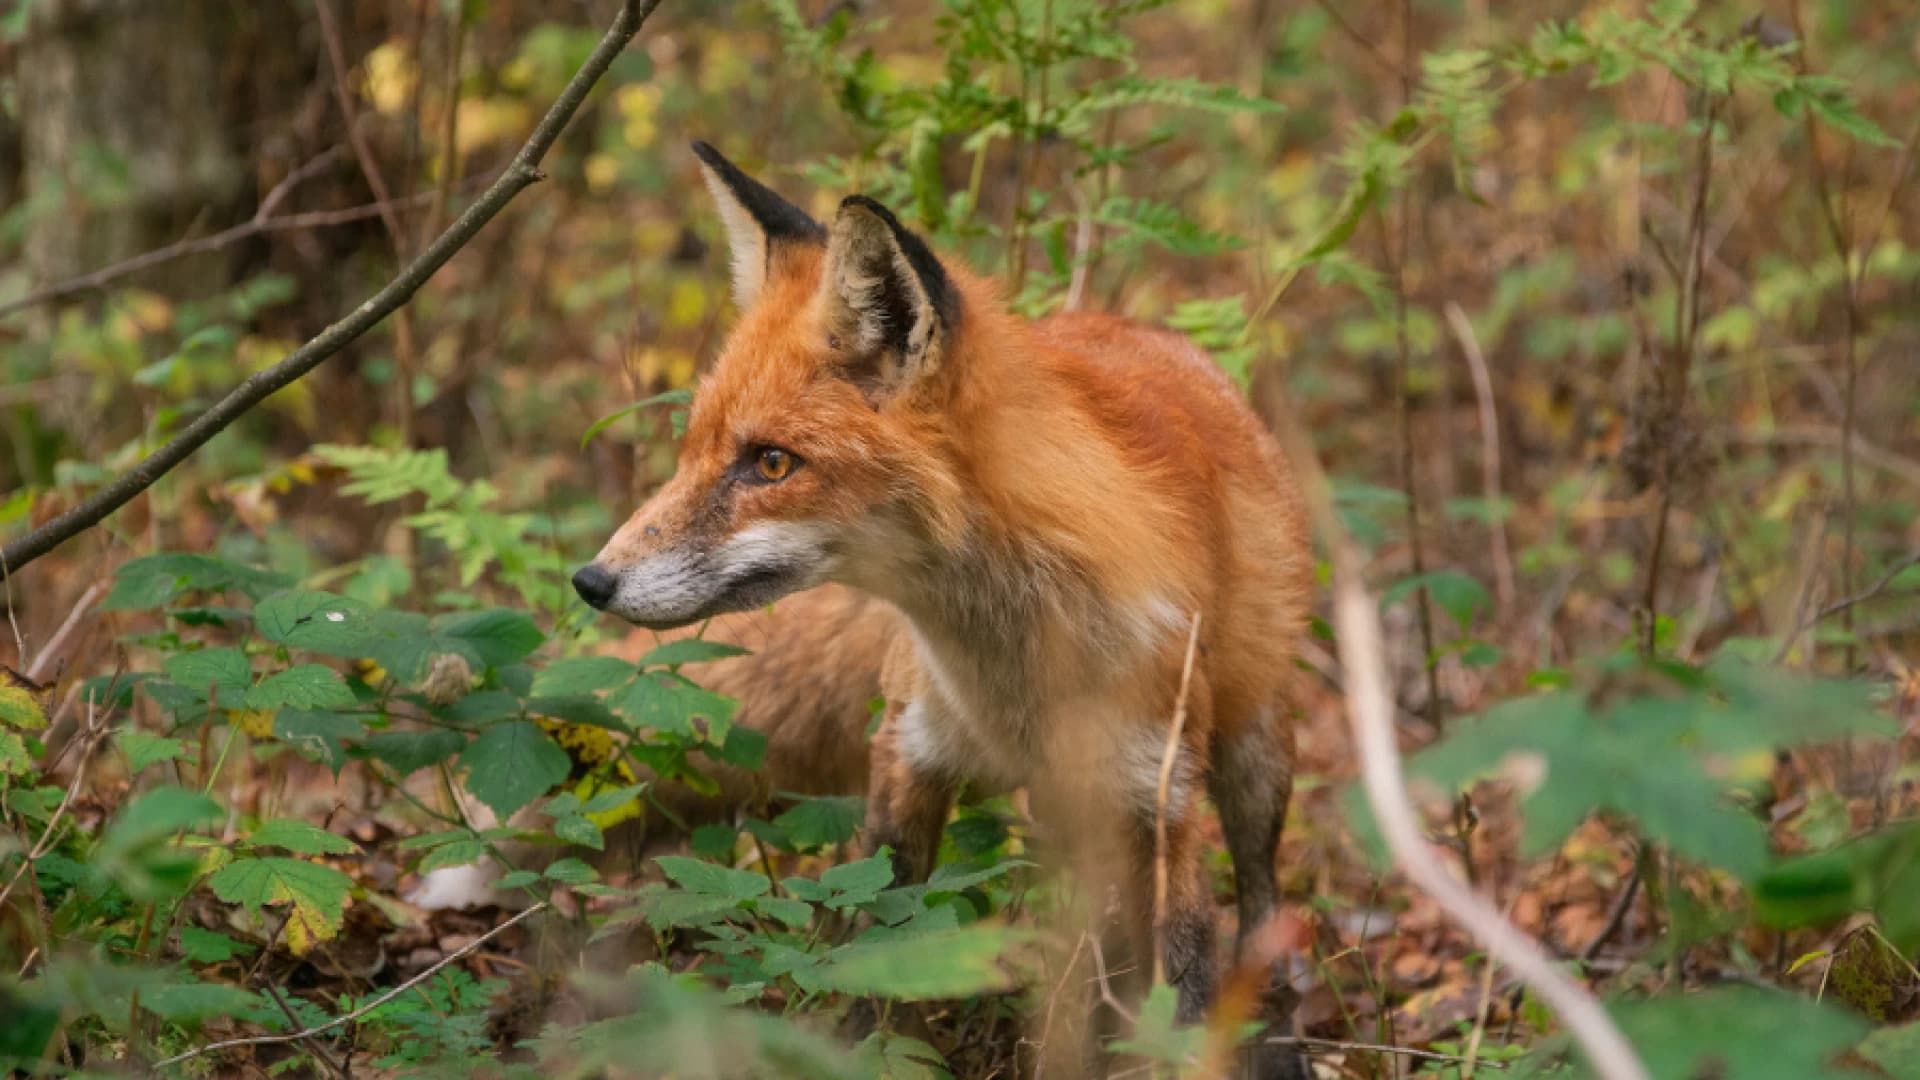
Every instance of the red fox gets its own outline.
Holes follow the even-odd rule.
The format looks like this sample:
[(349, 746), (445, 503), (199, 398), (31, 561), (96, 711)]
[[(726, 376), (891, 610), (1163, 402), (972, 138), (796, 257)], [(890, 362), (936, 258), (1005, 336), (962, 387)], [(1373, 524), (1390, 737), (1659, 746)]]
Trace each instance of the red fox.
[[(1290, 792), (1293, 749), (1287, 689), (1311, 597), (1311, 557), (1301, 497), (1279, 447), (1210, 359), (1180, 335), (1111, 316), (1073, 313), (1032, 321), (1008, 313), (990, 283), (936, 254), (875, 200), (846, 197), (829, 229), (698, 142), (693, 147), (728, 233), (739, 320), (694, 398), (676, 474), (572, 579), (587, 604), (643, 626), (665, 628), (762, 605), (800, 589), (835, 581), (889, 601), (905, 618), (882, 676), (887, 708), (874, 738), (866, 843), (893, 849), (903, 879), (927, 875), (959, 783), (1027, 789), (1036, 824), (1078, 846), (1083, 834), (1108, 833), (1124, 854), (1119, 905), (1138, 958), (1158, 943), (1182, 1023), (1201, 1018), (1214, 991), (1213, 934), (1198, 803), (1204, 787), (1216, 800), (1237, 881), (1241, 945), (1278, 904), (1274, 859)], [(1154, 901), (1160, 775), (1193, 619), (1200, 638), (1164, 817), (1169, 888), (1163, 905)]]

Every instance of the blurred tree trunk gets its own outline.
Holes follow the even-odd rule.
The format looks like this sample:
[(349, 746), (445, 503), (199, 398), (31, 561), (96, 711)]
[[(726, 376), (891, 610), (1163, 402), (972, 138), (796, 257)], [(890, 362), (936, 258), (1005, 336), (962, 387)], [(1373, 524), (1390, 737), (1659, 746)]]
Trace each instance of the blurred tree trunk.
[[(25, 195), (42, 209), (29, 218), (26, 259), (35, 282), (53, 282), (173, 242), (189, 232), (224, 224), (249, 177), (222, 102), (224, 48), (233, 24), (231, 4), (219, 0), (39, 0), (17, 59)], [(174, 295), (203, 293), (225, 285), (223, 256), (211, 254), (153, 271)]]

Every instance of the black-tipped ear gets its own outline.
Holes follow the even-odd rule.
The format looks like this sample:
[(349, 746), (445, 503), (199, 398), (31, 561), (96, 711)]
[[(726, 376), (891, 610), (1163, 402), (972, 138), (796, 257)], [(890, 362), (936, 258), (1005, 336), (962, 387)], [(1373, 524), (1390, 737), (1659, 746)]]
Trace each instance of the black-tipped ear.
[(840, 341), (855, 377), (871, 397), (882, 398), (937, 371), (959, 326), (962, 311), (958, 294), (943, 266), (921, 238), (906, 229), (888, 209), (868, 197), (857, 195), (843, 200), (830, 235), (824, 289), (831, 333)]
[(766, 280), (769, 263), (778, 245), (788, 243), (825, 244), (828, 231), (802, 210), (741, 171), (709, 144), (698, 140), (692, 144), (692, 150), (701, 163), (704, 180), (719, 209), (727, 232), (732, 260), (733, 287), (737, 303), (744, 309), (757, 296)]

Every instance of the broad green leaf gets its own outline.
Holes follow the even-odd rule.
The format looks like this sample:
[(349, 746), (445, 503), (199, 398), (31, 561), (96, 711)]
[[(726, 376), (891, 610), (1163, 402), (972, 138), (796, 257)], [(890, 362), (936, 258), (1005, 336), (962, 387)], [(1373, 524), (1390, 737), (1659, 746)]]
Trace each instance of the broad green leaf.
[(1178, 1026), (1175, 1021), (1178, 994), (1170, 984), (1160, 983), (1153, 986), (1139, 1012), (1135, 1029), (1131, 1035), (1108, 1043), (1110, 1049), (1165, 1063), (1178, 1065), (1196, 1060), (1205, 1046), (1207, 1034), (1204, 1026)]
[(358, 740), (365, 735), (365, 726), (355, 717), (329, 712), (283, 708), (275, 715), (273, 736), (304, 756), (325, 763), (336, 775), (346, 761), (345, 740)]
[(268, 640), (294, 648), (336, 657), (357, 658), (371, 655), (376, 648), (393, 637), (396, 631), (382, 615), (353, 600), (330, 593), (311, 591), (289, 591), (268, 597), (257, 606), (254, 613), (255, 627)]
[(100, 850), (103, 856), (133, 852), (161, 842), (176, 833), (190, 831), (198, 826), (220, 820), (223, 815), (219, 805), (203, 794), (176, 786), (160, 786), (152, 789), (136, 797), (118, 814), (103, 836)]
[(587, 817), (577, 814), (570, 814), (556, 817), (553, 828), (555, 837), (567, 843), (589, 847), (599, 851), (604, 849), (604, 834), (600, 826)]
[(1883, 1028), (1876, 1031), (1859, 1044), (1857, 1053), (1884, 1071), (1890, 1080), (1920, 1080), (1920, 1020), (1900, 1026)]
[(353, 693), (333, 670), (318, 664), (302, 664), (272, 675), (248, 691), (245, 699), (247, 708), (263, 710), (283, 707), (323, 710), (351, 707), (356, 701)]
[(1611, 1008), (1625, 1034), (1639, 1052), (1651, 1077), (1714, 1077), (1718, 1080), (1801, 1080), (1838, 1074), (1830, 1067), (1838, 1054), (1859, 1040), (1868, 1028), (1863, 1020), (1843, 1010), (1788, 993), (1738, 985), (1687, 995), (1669, 995), (1618, 1004)]
[(352, 881), (337, 870), (306, 860), (282, 857), (240, 858), (214, 874), (209, 883), (218, 897), (230, 903), (239, 903), (257, 915), (264, 906), (288, 905), (287, 919), (283, 933), (292, 952), (302, 956), (316, 944), (334, 937), (342, 923), (345, 900)]
[(820, 875), (819, 883), (837, 893), (832, 906), (839, 907), (867, 902), (893, 884), (894, 872), (891, 853), (884, 850), (867, 858), (833, 867)]
[(937, 1049), (919, 1040), (880, 1029), (869, 1036), (856, 1047), (864, 1069), (881, 1080), (951, 1080), (952, 1074), (944, 1058)]
[(997, 961), (1015, 936), (1003, 927), (975, 926), (960, 930), (907, 937), (871, 944), (858, 941), (830, 952), (829, 963), (813, 974), (812, 981), (821, 988), (902, 1000), (965, 997), (1004, 990), (1011, 985), (1011, 976)]
[(219, 963), (258, 951), (256, 946), (216, 932), (190, 925), (180, 928), (180, 950), (183, 957), (191, 962), (206, 964)]
[(346, 854), (356, 852), (360, 849), (354, 842), (310, 823), (289, 819), (278, 819), (265, 823), (246, 838), (249, 845), (256, 847), (274, 846), (305, 855)]
[(43, 708), (28, 690), (21, 686), (0, 685), (0, 726), (20, 730), (39, 730), (46, 727), (47, 719)]
[(635, 665), (613, 656), (587, 656), (561, 659), (549, 665), (534, 678), (531, 691), (531, 697), (564, 697), (590, 694), (619, 685), (635, 675)]
[(695, 724), (696, 718), (706, 721), (705, 738), (715, 745), (728, 742), (732, 718), (738, 704), (734, 699), (705, 690), (675, 674), (650, 672), (636, 677), (627, 687), (610, 695), (608, 704), (636, 727), (692, 737), (702, 734)]
[(640, 665), (644, 667), (672, 666), (688, 663), (695, 663), (748, 655), (751, 651), (736, 645), (696, 638), (682, 638), (656, 646), (641, 658)]
[(667, 877), (682, 888), (701, 895), (721, 897), (736, 901), (757, 897), (770, 891), (771, 883), (764, 875), (723, 866), (684, 856), (661, 856), (655, 860)]
[(1882, 830), (1829, 851), (1787, 860), (1767, 871), (1753, 885), (1755, 917), (1765, 925), (1785, 929), (1832, 924), (1859, 911), (1876, 914), (1882, 933), (1904, 950), (1920, 949), (1920, 824), (1908, 823)]
[(498, 667), (525, 657), (545, 641), (546, 636), (526, 614), (509, 609), (498, 608), (479, 612), (442, 617), (434, 622), (436, 635), (461, 644), (469, 657), (488, 667)]
[(1535, 858), (1556, 849), (1580, 823), (1596, 810), (1613, 810), (1635, 818), (1647, 835), (1670, 845), (1678, 853), (1751, 879), (1767, 862), (1768, 841), (1762, 824), (1721, 797), (1718, 787), (1678, 744), (1686, 731), (1680, 719), (1670, 715), (1631, 716), (1633, 702), (1599, 716), (1579, 694), (1563, 692), (1509, 701), (1454, 727), (1444, 739), (1409, 760), (1409, 773), (1452, 789), (1507, 767), (1524, 779), (1522, 853)]
[(436, 728), (416, 731), (386, 731), (369, 736), (364, 743), (365, 752), (404, 776), (450, 759), (466, 745), (467, 738), (459, 732)]
[(815, 848), (830, 844), (843, 843), (852, 837), (864, 818), (865, 800), (858, 796), (810, 797), (778, 816), (773, 823), (784, 831), (795, 846), (803, 848)]
[(263, 1003), (258, 996), (237, 986), (218, 983), (175, 983), (150, 987), (144, 990), (139, 999), (141, 1007), (164, 1020), (175, 1022), (191, 1022), (217, 1017), (244, 1017), (255, 1013)]
[(578, 858), (568, 857), (557, 860), (546, 868), (544, 875), (547, 879), (570, 885), (585, 884), (596, 880), (598, 876), (588, 864)]
[(539, 726), (526, 721), (511, 721), (490, 727), (460, 753), (460, 764), (468, 770), (467, 787), (503, 821), (566, 778), (572, 765), (567, 755)]
[(123, 730), (115, 734), (115, 743), (126, 756), (130, 773), (136, 775), (153, 764), (183, 757), (186, 752), (185, 744), (181, 740), (132, 730)]
[(190, 691), (199, 701), (215, 697), (222, 707), (239, 708), (252, 680), (250, 664), (244, 653), (236, 648), (211, 648), (170, 655), (162, 665), (169, 679)]
[(203, 554), (183, 553), (166, 553), (131, 560), (117, 568), (114, 585), (100, 606), (105, 610), (146, 610), (161, 607), (186, 592), (238, 592), (258, 600), (293, 583), (291, 577), (278, 572), (254, 569)]
[(1490, 597), (1486, 589), (1471, 576), (1455, 570), (1437, 570), (1401, 579), (1382, 594), (1382, 606), (1396, 603), (1410, 596), (1421, 587), (1425, 587), (1436, 605), (1452, 617), (1462, 632), (1468, 631), (1477, 616), (1490, 607)]

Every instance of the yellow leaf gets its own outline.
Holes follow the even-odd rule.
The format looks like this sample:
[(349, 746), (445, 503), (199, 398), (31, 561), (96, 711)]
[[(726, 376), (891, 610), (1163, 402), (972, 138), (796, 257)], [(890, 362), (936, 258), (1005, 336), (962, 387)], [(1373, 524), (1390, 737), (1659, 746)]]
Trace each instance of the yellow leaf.
[(0, 685), (0, 725), (20, 730), (38, 730), (47, 727), (47, 718), (41, 705), (26, 688), (16, 685)]

